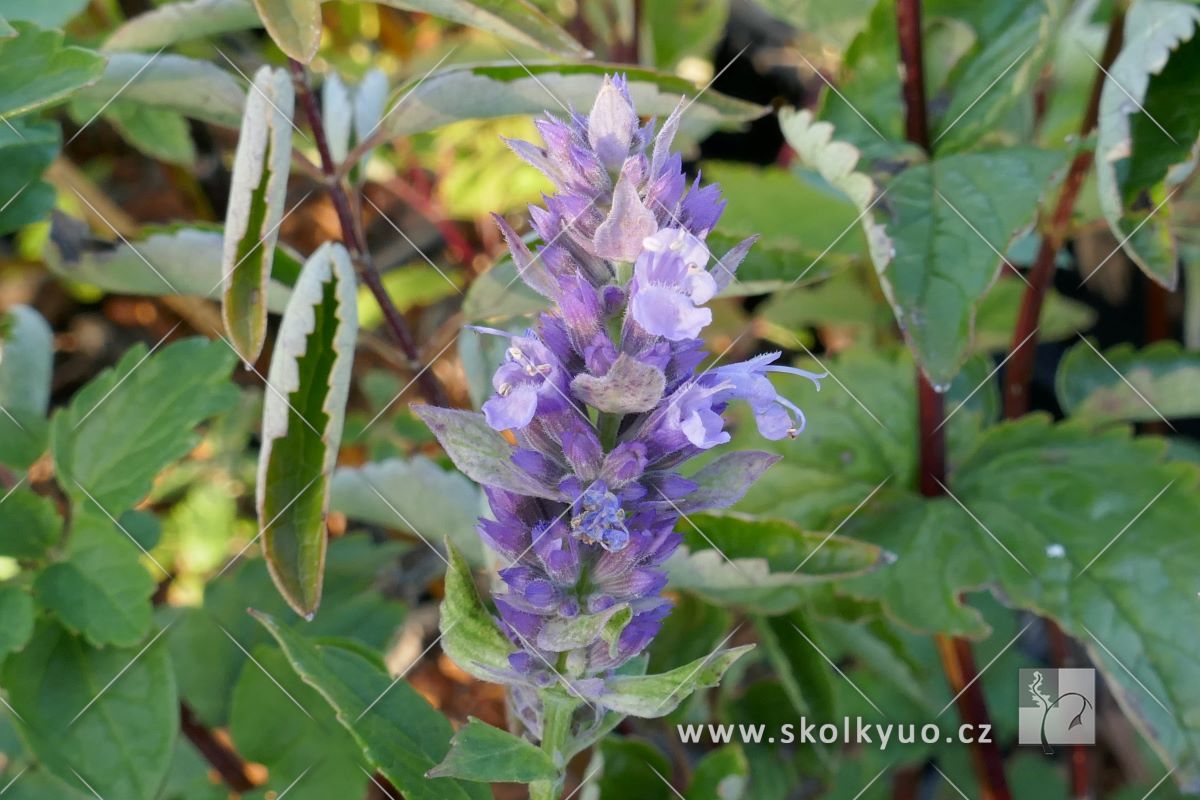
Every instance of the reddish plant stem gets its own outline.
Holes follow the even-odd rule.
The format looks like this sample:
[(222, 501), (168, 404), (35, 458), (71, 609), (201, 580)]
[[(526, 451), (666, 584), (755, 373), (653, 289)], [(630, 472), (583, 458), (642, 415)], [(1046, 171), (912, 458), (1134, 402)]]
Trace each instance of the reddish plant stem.
[[(906, 111), (905, 127), (908, 140), (930, 153), (931, 147), (924, 80), (921, 11), (920, 0), (898, 0), (896, 7), (899, 48), (903, 64), (903, 93)], [(944, 430), (944, 400), (918, 368), (919, 486), (922, 495), (929, 498), (943, 496), (946, 476)], [(992, 725), (970, 644), (964, 639), (938, 635), (936, 643), (948, 681), (957, 698), (956, 703), (962, 722), (973, 726)], [(1012, 800), (1004, 772), (1002, 756), (994, 740), (988, 744), (977, 742), (969, 749), (984, 800)]]
[(342, 230), (342, 238), (356, 265), (361, 279), (375, 298), (383, 314), (386, 325), (409, 362), (410, 368), (417, 373), (417, 382), (427, 401), (438, 405), (448, 405), (445, 390), (433, 372), (420, 363), (420, 354), (406, 321), (393, 303), (372, 263), (365, 239), (356, 223), (349, 198), (338, 172), (338, 166), (333, 160), (319, 108), (308, 81), (305, 69), (298, 61), (288, 59), (298, 97), (307, 117), (321, 161), (321, 169)]
[[(1004, 417), (1014, 420), (1029, 411), (1031, 389), (1037, 341), (1037, 327), (1046, 294), (1053, 281), (1056, 257), (1066, 240), (1078, 195), (1094, 160), (1094, 151), (1081, 141), (1091, 134), (1097, 123), (1100, 101), (1108, 70), (1122, 47), (1124, 22), (1124, 3), (1116, 3), (1113, 10), (1104, 47), (1079, 130), (1082, 148), (1073, 158), (1052, 211), (1040, 221), (1042, 240), (1028, 277), (1028, 285), (1022, 297), (1010, 357), (1004, 379)], [(1095, 796), (1092, 787), (1093, 766), (1090, 748), (1075, 745), (1069, 749), (1069, 768), (1071, 780), (1071, 796), (1077, 800), (1086, 800)], [(1050, 640), (1051, 660), (1055, 667), (1062, 668), (1070, 663), (1070, 639), (1054, 620), (1046, 619), (1046, 628)]]
[[(1014, 332), (1012, 353), (1005, 371), (1004, 384), (1004, 416), (1009, 419), (1015, 419), (1028, 411), (1038, 337), (1036, 332), (1045, 296), (1053, 280), (1056, 257), (1066, 239), (1078, 194), (1094, 160), (1094, 150), (1085, 146), (1073, 158), (1052, 211), (1040, 221), (1041, 243), (1028, 277), (1028, 285), (1023, 295)], [(1117, 4), (1113, 11), (1106, 42), (1079, 131), (1080, 140), (1088, 136), (1096, 125), (1102, 88), (1106, 79), (1106, 71), (1120, 50), (1123, 37), (1124, 14), (1123, 5)]]
[(180, 703), (181, 730), (197, 750), (217, 772), (228, 787), (239, 794), (255, 789), (255, 784), (248, 775), (245, 762), (237, 753), (222, 742), (206, 727), (199, 722), (188, 705)]

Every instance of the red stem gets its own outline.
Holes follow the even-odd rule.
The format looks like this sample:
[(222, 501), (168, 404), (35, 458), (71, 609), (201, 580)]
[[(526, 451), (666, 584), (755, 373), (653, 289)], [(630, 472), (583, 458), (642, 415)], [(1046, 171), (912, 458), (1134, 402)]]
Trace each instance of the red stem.
[(197, 750), (216, 771), (229, 788), (238, 793), (248, 792), (255, 788), (255, 784), (248, 775), (245, 761), (233, 750), (216, 738), (212, 732), (198, 721), (188, 705), (180, 703), (181, 730)]
[[(1028, 286), (1023, 294), (1013, 338), (1012, 354), (1005, 371), (1004, 386), (1004, 416), (1009, 419), (1015, 419), (1028, 411), (1038, 335), (1036, 331), (1045, 296), (1053, 280), (1056, 257), (1066, 239), (1078, 194), (1094, 160), (1094, 151), (1086, 146), (1072, 160), (1053, 209), (1041, 222), (1042, 241), (1028, 276)], [(1080, 128), (1080, 139), (1085, 139), (1096, 125), (1102, 88), (1106, 79), (1106, 71), (1120, 50), (1123, 36), (1124, 8), (1120, 4), (1114, 8), (1103, 53)]]
[[(906, 112), (905, 128), (907, 139), (930, 153), (931, 146), (924, 81), (921, 12), (920, 0), (898, 0), (896, 7), (899, 47), (903, 65), (903, 90)], [(922, 495), (931, 498), (942, 496), (946, 475), (944, 430), (944, 400), (918, 368), (919, 486)], [(939, 636), (935, 638), (948, 681), (957, 698), (956, 702), (961, 721), (974, 726), (992, 725), (970, 644), (966, 639)], [(1011, 800), (999, 749), (993, 739), (990, 744), (974, 743), (970, 751), (984, 800)]]
[(409, 362), (410, 368), (418, 374), (417, 381), (428, 402), (444, 406), (449, 404), (444, 388), (433, 372), (421, 364), (419, 351), (405, 320), (392, 301), (371, 262), (370, 255), (355, 219), (346, 190), (338, 176), (338, 166), (332, 158), (320, 112), (303, 66), (297, 61), (288, 59), (297, 93), (309, 122), (321, 162), (321, 167), (342, 231), (342, 238), (356, 265), (361, 279), (375, 298), (383, 314), (386, 324)]

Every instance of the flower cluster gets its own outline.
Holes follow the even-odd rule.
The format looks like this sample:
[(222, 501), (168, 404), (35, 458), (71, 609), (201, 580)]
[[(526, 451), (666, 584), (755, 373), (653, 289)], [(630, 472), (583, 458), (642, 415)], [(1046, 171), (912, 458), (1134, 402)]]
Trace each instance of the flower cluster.
[(682, 513), (731, 505), (776, 458), (766, 453), (737, 453), (715, 460), (699, 474), (685, 475), (680, 468), (696, 455), (730, 441), (722, 413), (735, 399), (748, 402), (764, 438), (793, 437), (805, 427), (802, 411), (775, 391), (767, 373), (788, 371), (817, 381), (822, 376), (775, 364), (778, 353), (700, 371), (706, 353), (699, 335), (713, 315), (704, 305), (730, 283), (753, 238), (715, 260), (704, 242), (725, 207), (716, 185), (687, 184), (680, 155), (669, 150), (682, 113), (682, 103), (654, 135), (654, 123), (640, 123), (623, 77), (606, 79), (590, 114), (538, 120), (544, 147), (513, 140), (512, 149), (555, 182), (557, 193), (531, 209), (532, 226), (544, 244), (534, 254), (502, 218), (496, 217), (522, 278), (552, 306), (523, 336), (482, 328), (487, 333), (509, 337), (506, 359), (493, 376), (494, 395), (482, 406), (487, 425), (516, 439), (510, 462), (537, 492), (516, 491), (509, 478), (485, 487), (494, 519), (480, 519), (479, 534), (506, 565), (498, 574), (504, 585), (495, 598), (501, 627), (513, 646), (507, 669), (495, 669), (494, 679), (510, 685), (513, 710), (535, 737), (541, 737), (542, 712), (538, 691), (562, 680), (603, 708), (606, 676), (645, 650), (672, 606), (661, 594), (668, 578), (662, 566), (682, 540), (674, 530)]

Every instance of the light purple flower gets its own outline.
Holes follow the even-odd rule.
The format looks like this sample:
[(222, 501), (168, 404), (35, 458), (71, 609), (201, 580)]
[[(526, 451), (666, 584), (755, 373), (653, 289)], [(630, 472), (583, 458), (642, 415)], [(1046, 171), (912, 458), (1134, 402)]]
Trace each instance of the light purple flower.
[[(552, 179), (558, 191), (530, 213), (532, 227), (543, 243), (533, 252), (504, 220), (498, 221), (523, 279), (552, 303), (522, 337), (484, 328), (482, 332), (510, 338), (506, 358), (493, 377), (494, 394), (482, 406), (486, 424), (515, 436), (516, 447), (498, 454), (494, 442), (471, 454), (471, 474), (484, 483), (494, 519), (480, 519), (478, 534), (504, 563), (496, 606), (499, 622), (513, 647), (506, 670), (488, 666), (488, 674), (510, 687), (511, 706), (534, 737), (542, 732), (541, 690), (559, 680), (546, 664), (568, 664), (572, 683), (598, 698), (611, 672), (642, 652), (655, 637), (672, 605), (661, 595), (668, 578), (663, 565), (679, 545), (679, 508), (711, 508), (731, 505), (775, 458), (754, 452), (722, 454), (699, 475), (685, 466), (691, 458), (731, 441), (724, 413), (734, 400), (749, 403), (761, 435), (771, 440), (798, 434), (806, 424), (800, 408), (776, 392), (767, 374), (780, 371), (819, 380), (818, 374), (776, 364), (778, 352), (696, 373), (707, 352), (698, 336), (713, 317), (706, 305), (731, 281), (753, 238), (714, 261), (705, 240), (725, 207), (717, 186), (688, 185), (679, 156), (669, 151), (683, 105), (654, 133), (654, 123), (640, 123), (623, 77), (606, 79), (590, 114), (538, 120), (543, 146), (510, 141), (513, 150)], [(625, 627), (564, 653), (554, 631), (582, 614), (618, 614)]]

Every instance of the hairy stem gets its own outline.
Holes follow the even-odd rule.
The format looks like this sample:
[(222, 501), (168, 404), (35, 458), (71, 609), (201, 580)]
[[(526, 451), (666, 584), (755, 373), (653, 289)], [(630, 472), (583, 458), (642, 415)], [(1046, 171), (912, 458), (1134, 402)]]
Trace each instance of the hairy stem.
[(445, 389), (435, 375), (420, 362), (420, 354), (406, 321), (393, 303), (372, 263), (365, 239), (355, 221), (355, 216), (337, 165), (332, 158), (321, 114), (314, 94), (309, 84), (304, 66), (289, 58), (297, 95), (306, 114), (321, 161), (321, 169), (342, 230), (342, 238), (356, 265), (361, 279), (371, 292), (382, 311), (386, 325), (417, 375), (416, 379), (427, 400), (438, 405), (448, 405)]
[[(920, 0), (898, 0), (896, 7), (899, 48), (903, 64), (903, 90), (906, 112), (906, 138), (929, 153), (931, 148), (924, 80), (923, 49)], [(919, 482), (921, 495), (932, 498), (943, 495), (945, 481), (944, 400), (918, 368)], [(944, 670), (956, 696), (959, 715), (963, 722), (975, 726), (992, 725), (969, 641), (938, 635), (936, 639)], [(972, 761), (984, 800), (1011, 800), (998, 745), (977, 742), (971, 746)]]
[(1041, 243), (1028, 277), (1028, 285), (1022, 297), (1009, 360), (1004, 378), (1004, 416), (1009, 419), (1017, 418), (1029, 410), (1031, 387), (1038, 339), (1037, 328), (1045, 296), (1053, 280), (1056, 257), (1066, 239), (1078, 194), (1094, 160), (1094, 150), (1083, 142), (1096, 125), (1101, 94), (1109, 67), (1120, 50), (1123, 38), (1124, 6), (1119, 3), (1114, 8), (1110, 21), (1107, 38), (1079, 131), (1082, 148), (1072, 160), (1052, 211), (1040, 220)]
[(572, 716), (579, 704), (578, 700), (555, 689), (542, 692), (543, 709), (543, 725), (541, 746), (560, 770), (558, 781), (538, 781), (530, 785), (530, 800), (556, 800), (561, 792), (567, 764), (566, 750), (570, 732)]

